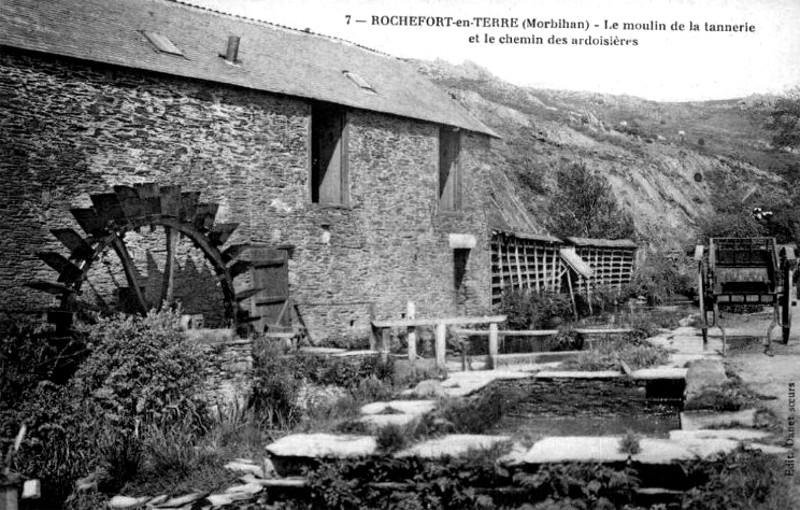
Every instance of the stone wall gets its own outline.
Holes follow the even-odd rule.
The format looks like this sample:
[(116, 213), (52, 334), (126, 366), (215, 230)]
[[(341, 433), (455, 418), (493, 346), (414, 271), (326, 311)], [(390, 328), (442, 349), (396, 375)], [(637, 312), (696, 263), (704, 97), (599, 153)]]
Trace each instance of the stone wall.
[(252, 388), (252, 376), (253, 364), (251, 340), (227, 340), (210, 343), (198, 344), (205, 358), (207, 370), (205, 375), (204, 392), (209, 403), (221, 407), (227, 407), (233, 405), (243, 406)]
[[(66, 251), (49, 233), (50, 228), (71, 227), (80, 231), (68, 211), (72, 207), (90, 207), (89, 194), (107, 191), (113, 185), (156, 181), (202, 192), (203, 201), (217, 201), (221, 206), (216, 221), (241, 223), (229, 243), (248, 242), (294, 245), (289, 263), (290, 290), (316, 340), (367, 335), (371, 310), (380, 318), (401, 317), (408, 299), (416, 302), (419, 316), (488, 312), (490, 307), (488, 233), (484, 211), (483, 180), (489, 169), (482, 159), (490, 144), (486, 137), (462, 132), (462, 211), (442, 214), (437, 205), (438, 125), (356, 110), (348, 112), (349, 203), (341, 207), (321, 207), (310, 202), (308, 153), (311, 103), (286, 97), (73, 61), (4, 51), (0, 55), (0, 141), (0, 170), (5, 179), (0, 189), (0, 302), (4, 308), (32, 308), (52, 305), (46, 296), (21, 286), (30, 279), (54, 280), (55, 273), (34, 256), (40, 250)], [(188, 247), (180, 248), (180, 270), (199, 275), (177, 295), (187, 301), (185, 313), (213, 314), (220, 296), (198, 255)], [(136, 233), (129, 238), (137, 265), (145, 278), (156, 277), (164, 259), (163, 244), (141, 241)], [(457, 293), (454, 282), (454, 252), (447, 242), (449, 233), (473, 234), (479, 242), (466, 259), (466, 278)], [(93, 268), (91, 279), (97, 286), (113, 285), (120, 272), (111, 259), (104, 268)]]

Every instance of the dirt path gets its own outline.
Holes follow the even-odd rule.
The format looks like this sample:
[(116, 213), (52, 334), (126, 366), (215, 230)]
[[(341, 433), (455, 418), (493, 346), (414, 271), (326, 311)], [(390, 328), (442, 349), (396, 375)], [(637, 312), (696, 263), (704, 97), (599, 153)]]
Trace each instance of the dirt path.
[[(757, 339), (746, 342), (737, 342), (735, 337), (750, 337), (763, 338), (770, 323), (771, 317), (770, 313), (762, 313), (745, 315), (725, 314), (721, 320), (728, 336), (733, 337), (732, 343), (733, 347), (729, 352), (727, 360), (731, 367), (753, 391), (765, 396), (773, 397), (775, 399), (763, 401), (764, 405), (772, 409), (786, 427), (788, 423), (789, 411), (790, 382), (796, 386), (800, 385), (800, 310), (794, 309), (795, 323), (787, 346), (776, 340), (780, 338), (780, 327), (774, 330), (772, 336), (773, 357), (764, 355), (762, 346)], [(799, 418), (795, 408), (795, 422)], [(799, 435), (795, 431), (795, 440)]]

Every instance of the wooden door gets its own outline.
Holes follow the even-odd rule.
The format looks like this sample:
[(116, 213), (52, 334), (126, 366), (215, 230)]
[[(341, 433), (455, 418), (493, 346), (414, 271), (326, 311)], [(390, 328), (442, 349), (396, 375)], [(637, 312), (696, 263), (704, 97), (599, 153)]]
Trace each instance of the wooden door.
[(261, 290), (250, 299), (250, 311), (251, 317), (259, 317), (254, 323), (257, 332), (262, 332), (271, 326), (290, 326), (289, 294), (288, 275), (288, 251), (264, 247), (250, 247), (250, 259), (252, 263), (250, 274), (252, 288)]

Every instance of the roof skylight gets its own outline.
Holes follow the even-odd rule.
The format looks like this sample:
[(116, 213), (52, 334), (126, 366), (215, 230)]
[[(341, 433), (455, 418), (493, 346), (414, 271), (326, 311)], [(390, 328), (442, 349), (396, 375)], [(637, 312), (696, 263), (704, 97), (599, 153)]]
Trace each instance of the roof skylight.
[(180, 49), (167, 37), (157, 32), (143, 30), (142, 32), (153, 46), (160, 52), (180, 56), (184, 56)]
[(347, 71), (343, 71), (343, 74), (349, 79), (363, 90), (372, 94), (376, 94), (376, 92), (368, 82), (355, 72)]

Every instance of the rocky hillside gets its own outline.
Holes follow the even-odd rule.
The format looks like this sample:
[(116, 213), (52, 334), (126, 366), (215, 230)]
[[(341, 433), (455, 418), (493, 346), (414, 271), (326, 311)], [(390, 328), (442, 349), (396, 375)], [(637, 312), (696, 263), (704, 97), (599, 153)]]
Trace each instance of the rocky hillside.
[[(580, 161), (607, 176), (619, 202), (632, 212), (641, 240), (678, 247), (693, 240), (698, 221), (713, 213), (712, 194), (726, 190), (741, 194), (744, 208), (763, 201), (767, 206), (776, 196), (785, 198), (789, 194), (785, 175), (797, 170), (800, 156), (772, 149), (769, 144), (770, 134), (764, 127), (767, 117), (763, 101), (758, 98), (696, 103), (661, 103), (625, 96), (545, 90), (518, 87), (502, 81), (476, 65), (468, 63), (457, 66), (441, 61), (430, 62), (416, 61), (419, 70), (445, 89), (474, 115), (504, 138), (493, 143), (491, 163), (497, 170), (492, 197), (501, 207), (501, 220), (511, 227), (545, 233), (549, 227), (549, 198), (555, 185), (555, 172), (562, 165)], [(521, 208), (529, 210), (532, 221), (514, 213)]]

